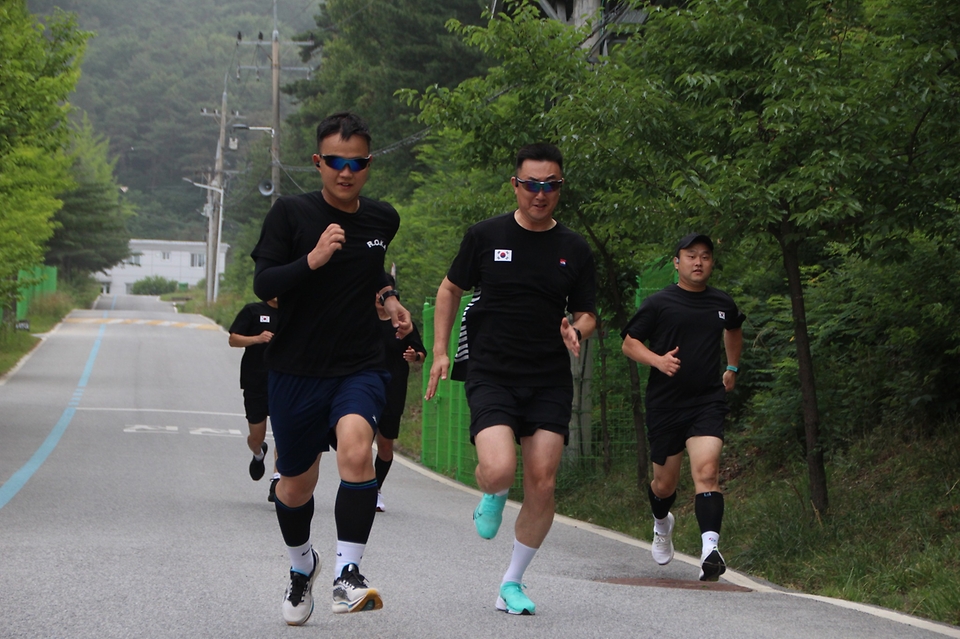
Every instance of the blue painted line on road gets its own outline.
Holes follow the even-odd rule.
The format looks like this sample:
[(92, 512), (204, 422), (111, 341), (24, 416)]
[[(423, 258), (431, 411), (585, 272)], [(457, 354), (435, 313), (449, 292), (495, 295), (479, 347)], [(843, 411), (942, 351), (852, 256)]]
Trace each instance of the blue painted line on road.
[(106, 327), (105, 323), (100, 329), (89, 356), (77, 388), (74, 392), (70, 402), (51, 432), (26, 464), (13, 474), (0, 488), (0, 510), (18, 493), (41, 466), (56, 447), (71, 421), (90, 377)]

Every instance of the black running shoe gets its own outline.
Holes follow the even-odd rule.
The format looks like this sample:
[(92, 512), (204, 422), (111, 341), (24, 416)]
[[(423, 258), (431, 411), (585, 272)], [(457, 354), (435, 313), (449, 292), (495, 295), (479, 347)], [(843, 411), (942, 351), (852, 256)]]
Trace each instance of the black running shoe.
[(273, 503), (276, 501), (276, 486), (279, 481), (279, 477), (275, 477), (271, 479), (271, 480), (267, 501)]
[(359, 574), (358, 565), (350, 563), (344, 566), (340, 575), (333, 583), (333, 602), (332, 609), (334, 613), (343, 613), (373, 610), (382, 608), (382, 601), (376, 589), (369, 587), (363, 576)]
[(725, 562), (718, 549), (714, 546), (713, 550), (701, 561), (700, 581), (716, 582), (726, 569)]
[(251, 478), (255, 481), (261, 480), (265, 472), (265, 466), (264, 461), (268, 447), (267, 442), (262, 442), (261, 449), (263, 455), (259, 461), (254, 455), (249, 466), (249, 473)]

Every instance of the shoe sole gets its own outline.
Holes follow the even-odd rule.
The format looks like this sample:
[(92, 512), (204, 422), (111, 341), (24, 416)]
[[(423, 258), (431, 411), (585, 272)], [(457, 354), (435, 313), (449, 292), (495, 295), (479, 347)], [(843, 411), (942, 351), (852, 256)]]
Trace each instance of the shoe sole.
[(535, 613), (525, 608), (517, 611), (509, 608), (506, 603), (506, 602), (502, 597), (498, 597), (496, 605), (497, 610), (513, 615), (524, 616), (533, 616)]
[(371, 588), (361, 599), (351, 604), (346, 602), (335, 602), (332, 606), (333, 613), (347, 613), (368, 611), (380, 609), (383, 607), (382, 601), (377, 591)]
[(715, 550), (705, 559), (701, 565), (700, 581), (709, 582), (717, 582), (726, 569), (725, 563)]

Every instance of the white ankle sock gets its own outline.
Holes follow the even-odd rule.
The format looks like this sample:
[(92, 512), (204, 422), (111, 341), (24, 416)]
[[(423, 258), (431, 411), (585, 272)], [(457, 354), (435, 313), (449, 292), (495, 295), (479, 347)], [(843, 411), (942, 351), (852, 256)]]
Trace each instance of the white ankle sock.
[(718, 547), (720, 534), (712, 531), (708, 531), (701, 534), (702, 542), (702, 546), (701, 561), (707, 557), (714, 549)]
[(513, 552), (510, 565), (503, 577), (502, 583), (511, 582), (522, 583), (523, 574), (533, 559), (538, 549), (526, 546), (515, 539)]
[(666, 518), (660, 519), (655, 518), (654, 531), (656, 534), (665, 535), (671, 532), (669, 522), (669, 517), (664, 517)]
[(337, 552), (335, 568), (335, 577), (339, 577), (344, 566), (351, 563), (355, 564), (359, 567), (362, 556), (365, 549), (365, 544), (337, 540)]
[(314, 570), (314, 560), (312, 550), (312, 543), (309, 541), (301, 546), (293, 547), (287, 547), (291, 562), (291, 569), (304, 575), (308, 575)]

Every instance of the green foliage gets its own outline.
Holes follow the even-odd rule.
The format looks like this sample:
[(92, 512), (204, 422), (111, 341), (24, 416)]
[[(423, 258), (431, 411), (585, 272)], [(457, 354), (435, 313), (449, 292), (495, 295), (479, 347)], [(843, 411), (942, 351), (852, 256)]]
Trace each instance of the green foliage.
[[(416, 122), (417, 110), (393, 97), (396, 91), (403, 88), (450, 87), (467, 78), (482, 73), (485, 65), (483, 55), (463, 44), (460, 38), (444, 29), (444, 23), (450, 18), (473, 24), (479, 23), (483, 2), (476, 0), (396, 0), (392, 2), (371, 2), (361, 8), (349, 0), (329, 0), (321, 5), (317, 18), (318, 49), (322, 48), (323, 62), (315, 78), (296, 82), (286, 89), (300, 101), (300, 110), (290, 121), (300, 131), (297, 146), (301, 157), (308, 157), (316, 148), (315, 127), (322, 118), (337, 111), (351, 110), (366, 118), (373, 134), (375, 150), (382, 150), (422, 130), (423, 126)], [(400, 202), (410, 196), (414, 186), (408, 178), (411, 171), (423, 172), (425, 168), (407, 144), (376, 157), (377, 177), (368, 184), (365, 191), (372, 197)]]
[[(840, 245), (831, 246), (831, 270), (809, 268), (804, 272), (812, 350), (815, 356), (824, 440), (827, 450), (839, 455), (856, 441), (887, 429), (912, 430), (919, 434), (958, 411), (960, 368), (960, 334), (951, 318), (960, 306), (957, 270), (940, 268), (943, 263), (957, 258), (957, 246), (914, 232), (902, 247), (906, 259), (894, 262), (865, 259)], [(734, 402), (737, 419), (732, 428), (740, 434), (739, 444), (766, 470), (788, 466), (803, 457), (804, 443), (789, 301), (782, 293), (760, 298), (744, 294), (744, 309), (756, 331), (752, 346), (744, 351), (743, 367)], [(757, 273), (744, 282), (744, 291), (762, 291), (766, 275)]]
[(0, 101), (0, 299), (5, 306), (16, 294), (16, 276), (19, 270), (31, 267), (42, 260), (45, 244), (53, 231), (51, 219), (62, 203), (55, 196), (70, 184), (63, 150), (67, 139), (66, 117), (69, 107), (65, 100), (75, 86), (79, 72), (79, 64), (87, 35), (77, 29), (74, 19), (58, 11), (44, 27), (26, 11), (23, 0), (15, 0), (0, 7)]
[(956, 421), (948, 421), (920, 438), (894, 428), (868, 435), (832, 461), (830, 473), (833, 486), (832, 509), (839, 515), (823, 520), (814, 517), (803, 484), (803, 467), (797, 463), (774, 474), (743, 475), (725, 486), (728, 508), (724, 523), (725, 555), (731, 565), (776, 583), (808, 592), (880, 605), (952, 624), (960, 623), (960, 596), (954, 585), (959, 575), (960, 503), (953, 457), (960, 442)]
[(64, 205), (55, 217), (56, 229), (49, 243), (45, 263), (56, 266), (67, 277), (77, 274), (106, 270), (129, 256), (129, 234), (125, 226), (125, 219), (132, 215), (131, 207), (121, 197), (120, 189), (113, 175), (115, 162), (108, 160), (108, 142), (94, 132), (88, 119), (84, 116), (80, 125), (76, 127), (70, 155), (72, 162), (71, 172), (75, 186), (60, 196)]
[(144, 278), (134, 282), (131, 288), (132, 294), (139, 295), (160, 295), (173, 292), (177, 290), (178, 284), (175, 280), (169, 280), (158, 275)]
[[(188, 176), (201, 183), (213, 166), (219, 133), (217, 118), (201, 116), (201, 108), (218, 109), (226, 80), (229, 111), (239, 110), (248, 124), (268, 124), (271, 118), (270, 39), (273, 28), (272, 10), (261, 0), (138, 0), (29, 0), (30, 7), (38, 14), (51, 14), (56, 6), (75, 12), (82, 26), (97, 33), (90, 43), (73, 102), (87, 113), (96, 131), (110, 140), (110, 157), (116, 157), (116, 181), (129, 189), (125, 197), (135, 205), (138, 214), (127, 221), (132, 237), (195, 240), (203, 238), (207, 221), (200, 215), (207, 193), (181, 180)], [(302, 3), (279, 2), (280, 35), (285, 41), (312, 22)], [(250, 150), (250, 135), (238, 135), (240, 151), (226, 151), (226, 169), (242, 169), (241, 155)], [(242, 31), (244, 43), (255, 41), (259, 30), (268, 35), (266, 47), (237, 45), (236, 34)], [(280, 52), (285, 67), (296, 62), (297, 47), (284, 45)], [(284, 71), (283, 82), (303, 75)], [(255, 70), (238, 70), (238, 66), (260, 66), (260, 77)], [(282, 113), (290, 111), (289, 100), (283, 99)], [(288, 163), (307, 164), (303, 158)]]

